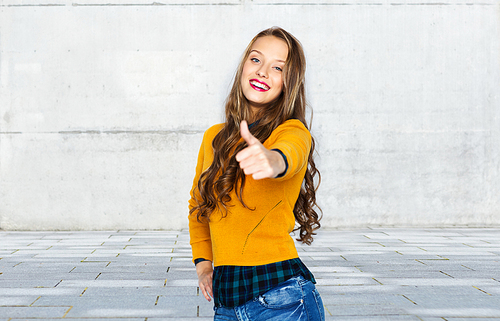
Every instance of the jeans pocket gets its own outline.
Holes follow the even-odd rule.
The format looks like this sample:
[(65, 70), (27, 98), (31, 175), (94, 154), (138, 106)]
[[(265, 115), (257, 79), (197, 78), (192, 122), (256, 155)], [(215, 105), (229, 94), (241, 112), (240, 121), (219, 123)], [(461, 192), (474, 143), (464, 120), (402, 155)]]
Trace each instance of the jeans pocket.
[(266, 308), (273, 309), (283, 309), (288, 308), (293, 306), (297, 306), (303, 303), (303, 295), (302, 290), (295, 277), (291, 279), (286, 281), (274, 288), (268, 291), (256, 298), (260, 305)]

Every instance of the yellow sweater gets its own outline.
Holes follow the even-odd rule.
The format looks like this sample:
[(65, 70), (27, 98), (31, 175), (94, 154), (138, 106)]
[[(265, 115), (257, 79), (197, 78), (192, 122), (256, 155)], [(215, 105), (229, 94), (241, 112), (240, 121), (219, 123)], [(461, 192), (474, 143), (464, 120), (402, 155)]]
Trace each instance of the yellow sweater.
[[(276, 128), (263, 144), (267, 149), (280, 149), (286, 157), (288, 162), (288, 169), (283, 177), (258, 180), (254, 180), (251, 176), (247, 176), (242, 198), (251, 210), (243, 207), (233, 190), (227, 216), (223, 218), (220, 212), (213, 212), (210, 217), (210, 222), (197, 222), (196, 213), (189, 214), (190, 243), (192, 247), (193, 260), (197, 258), (202, 258), (213, 261), (214, 266), (230, 265), (243, 266), (251, 266), (262, 265), (296, 258), (298, 257), (293, 238), (289, 235), (295, 225), (293, 209), (299, 194), (307, 167), (308, 156), (311, 146), (311, 137), (309, 132), (299, 120), (288, 120)], [(210, 166), (213, 160), (212, 140), (223, 127), (221, 123), (210, 128), (205, 132), (199, 153), (197, 166), (189, 203), (190, 210), (196, 203), (194, 199), (195, 188), (202, 172)]]

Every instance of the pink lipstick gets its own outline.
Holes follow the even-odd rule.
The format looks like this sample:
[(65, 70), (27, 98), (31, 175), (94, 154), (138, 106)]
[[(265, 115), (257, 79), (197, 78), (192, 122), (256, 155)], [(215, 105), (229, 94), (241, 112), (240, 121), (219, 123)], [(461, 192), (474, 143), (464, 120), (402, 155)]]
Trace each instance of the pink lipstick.
[(251, 87), (256, 90), (259, 91), (264, 92), (269, 90), (270, 88), (267, 84), (256, 79), (251, 79), (249, 82)]

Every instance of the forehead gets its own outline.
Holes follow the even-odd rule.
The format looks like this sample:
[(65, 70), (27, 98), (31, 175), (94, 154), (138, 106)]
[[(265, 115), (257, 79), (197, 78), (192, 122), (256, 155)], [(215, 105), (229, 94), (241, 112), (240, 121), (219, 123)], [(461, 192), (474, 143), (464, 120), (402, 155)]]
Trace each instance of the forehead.
[(286, 61), (288, 54), (288, 47), (285, 41), (276, 37), (272, 36), (265, 36), (257, 39), (253, 44), (251, 48), (251, 52), (256, 51), (264, 56), (269, 59)]

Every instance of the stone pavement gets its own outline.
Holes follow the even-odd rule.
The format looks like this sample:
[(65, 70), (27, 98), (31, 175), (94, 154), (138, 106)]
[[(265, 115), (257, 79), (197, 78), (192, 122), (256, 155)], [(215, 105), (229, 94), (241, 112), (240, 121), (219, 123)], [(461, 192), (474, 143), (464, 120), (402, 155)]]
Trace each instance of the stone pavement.
[[(191, 262), (187, 231), (96, 231), (90, 232), (0, 232), (0, 321), (13, 320), (144, 320), (212, 320), (212, 306), (199, 294), (194, 266)], [(323, 298), (327, 320), (423, 320), (427, 321), (448, 320), (500, 320), (500, 228), (431, 229), (367, 228), (354, 230), (321, 230), (312, 246), (298, 245), (300, 256), (317, 278), (317, 287)]]

